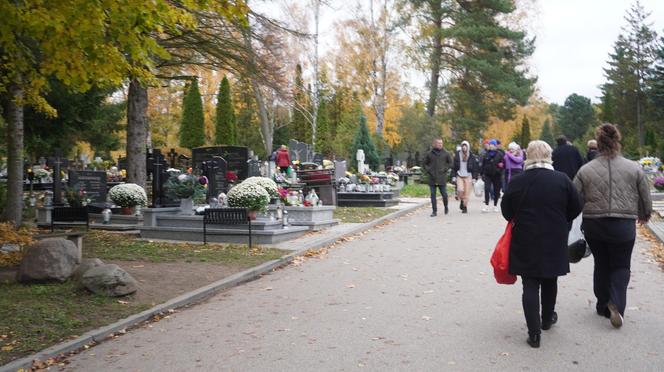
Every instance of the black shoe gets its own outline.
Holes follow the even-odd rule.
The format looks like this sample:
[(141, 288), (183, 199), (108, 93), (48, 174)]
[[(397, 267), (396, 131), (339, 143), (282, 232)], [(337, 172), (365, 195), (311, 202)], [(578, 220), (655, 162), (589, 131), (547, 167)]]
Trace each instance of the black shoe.
[(464, 207), (462, 211), (463, 215), (464, 214), (468, 213), (468, 211), (466, 207)]
[(558, 317), (556, 312), (553, 312), (553, 313), (552, 317), (550, 321), (542, 321), (541, 329), (544, 330), (548, 330), (550, 329), (552, 325), (557, 323)]
[(433, 212), (430, 216), (431, 217), (436, 217), (437, 216), (437, 212)]
[(449, 212), (449, 210), (448, 206), (445, 206), (444, 211), (444, 212), (446, 216)]
[(460, 210), (464, 211), (462, 210), (464, 210), (464, 205), (463, 201), (464, 200), (460, 201)]
[(609, 309), (605, 306), (601, 306), (597, 305), (596, 308), (597, 315), (602, 316), (606, 318), (610, 318), (610, 313)]
[(527, 340), (528, 345), (529, 345), (533, 348), (539, 348), (540, 346), (540, 340), (541, 338), (539, 334), (535, 335), (529, 335), (528, 339)]
[(610, 302), (607, 306), (608, 310), (610, 313), (610, 322), (614, 328), (620, 328), (623, 324), (623, 317), (620, 313), (615, 305), (611, 303)]

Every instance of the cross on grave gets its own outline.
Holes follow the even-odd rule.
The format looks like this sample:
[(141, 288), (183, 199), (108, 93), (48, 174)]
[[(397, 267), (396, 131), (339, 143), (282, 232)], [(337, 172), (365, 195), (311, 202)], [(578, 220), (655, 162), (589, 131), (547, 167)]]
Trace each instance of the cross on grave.
[(53, 163), (53, 206), (59, 206), (63, 205), (62, 198), (62, 189), (61, 176), (62, 154), (62, 149), (56, 149), (55, 156), (55, 160)]

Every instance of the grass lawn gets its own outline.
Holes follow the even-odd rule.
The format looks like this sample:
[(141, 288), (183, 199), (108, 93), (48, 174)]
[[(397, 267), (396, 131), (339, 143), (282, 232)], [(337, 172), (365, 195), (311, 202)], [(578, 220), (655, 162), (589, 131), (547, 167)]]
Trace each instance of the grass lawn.
[[(87, 331), (101, 327), (146, 309), (151, 306), (128, 298), (109, 298), (92, 294), (71, 281), (64, 283), (38, 284), (27, 285), (0, 280), (0, 365), (41, 350), (60, 342), (73, 338)], [(95, 257), (103, 260), (138, 261), (160, 264), (169, 263), (192, 265), (192, 270), (199, 265), (217, 265), (221, 267), (248, 268), (280, 257), (288, 252), (277, 249), (267, 249), (256, 247), (250, 250), (244, 245), (232, 245), (210, 244), (206, 246), (194, 244), (139, 241), (134, 235), (116, 234), (90, 230), (84, 239), (84, 257)], [(165, 291), (178, 291), (165, 283), (141, 283), (144, 290), (148, 285), (158, 286), (168, 286)], [(206, 285), (210, 282), (202, 280), (199, 286), (196, 280), (193, 287)]]
[(79, 289), (72, 281), (64, 283), (26, 285), (15, 283), (0, 283), (0, 354), (0, 365), (41, 350), (60, 342), (67, 340), (90, 330), (113, 322), (148, 308), (148, 305), (120, 304), (117, 299), (94, 295), (83, 289)]
[(334, 218), (339, 220), (343, 223), (363, 223), (368, 222), (394, 212), (394, 209), (371, 207), (337, 207), (334, 212)]
[(270, 260), (276, 259), (287, 253), (281, 250), (272, 248), (266, 249), (254, 246), (250, 252), (246, 245), (232, 244), (225, 245), (217, 244), (210, 244), (206, 245), (196, 244), (155, 242), (139, 240), (133, 235), (115, 234), (99, 231), (90, 231), (84, 238), (84, 257), (95, 257), (104, 260), (146, 261), (153, 262), (204, 262), (215, 263), (245, 267), (251, 267)]
[[(422, 184), (416, 183), (414, 184), (405, 185), (401, 190), (400, 195), (406, 197), (426, 197), (426, 198), (430, 197), (430, 192), (428, 184)], [(453, 185), (447, 184), (446, 189), (449, 196), (454, 196), (455, 189)]]

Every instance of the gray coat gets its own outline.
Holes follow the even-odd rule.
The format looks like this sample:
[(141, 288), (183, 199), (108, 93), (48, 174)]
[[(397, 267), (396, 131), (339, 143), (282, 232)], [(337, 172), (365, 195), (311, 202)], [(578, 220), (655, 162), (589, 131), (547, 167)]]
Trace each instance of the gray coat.
[(617, 156), (611, 159), (601, 155), (582, 167), (574, 179), (574, 184), (585, 202), (583, 212), (584, 218), (601, 218), (608, 217), (634, 219), (648, 219), (652, 212), (652, 205), (649, 182), (642, 169), (636, 162), (628, 160), (621, 156)]
[(448, 178), (448, 171), (453, 165), (453, 158), (446, 150), (442, 149), (437, 155), (433, 150), (427, 153), (424, 160), (424, 168), (428, 175), (428, 181), (429, 185), (446, 185)]

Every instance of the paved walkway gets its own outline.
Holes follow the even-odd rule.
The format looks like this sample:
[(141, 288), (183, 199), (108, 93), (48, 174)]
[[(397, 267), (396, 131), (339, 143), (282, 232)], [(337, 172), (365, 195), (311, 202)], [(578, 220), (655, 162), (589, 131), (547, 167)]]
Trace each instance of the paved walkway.
[(562, 371), (661, 371), (664, 367), (664, 273), (650, 260), (645, 242), (639, 241), (633, 257), (633, 272), (625, 324), (621, 330), (612, 329), (607, 319), (595, 315), (592, 288), (592, 258), (572, 266), (573, 272), (560, 280), (557, 311), (561, 319), (551, 330), (543, 332), (541, 349), (532, 349), (525, 344), (526, 330), (520, 302), (521, 285), (506, 286), (495, 284), (488, 261), (493, 245), (505, 226), (498, 213), (479, 214), (479, 203), (475, 202), (468, 215), (460, 214), (455, 203), (450, 215), (430, 218), (426, 209), (336, 246), (321, 258), (312, 258), (216, 296), (203, 303), (177, 313), (161, 321), (90, 349), (73, 358), (67, 370), (94, 371), (314, 371), (398, 370), (419, 371), (447, 370), (454, 371)]

